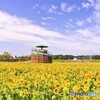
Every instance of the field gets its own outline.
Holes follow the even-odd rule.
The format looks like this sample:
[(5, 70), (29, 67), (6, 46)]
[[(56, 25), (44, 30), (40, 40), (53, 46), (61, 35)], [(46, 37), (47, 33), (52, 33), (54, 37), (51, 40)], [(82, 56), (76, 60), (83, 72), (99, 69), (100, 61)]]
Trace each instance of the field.
[[(9, 63), (5, 63), (1, 62), (0, 65), (0, 100), (100, 100), (100, 63), (98, 62), (55, 62), (51, 64), (36, 64), (28, 62), (23, 62)], [(83, 92), (85, 93), (90, 92), (94, 92), (98, 93), (95, 97), (95, 95), (90, 96), (86, 95), (80, 96), (81, 95), (72, 96), (71, 97), (70, 92)]]

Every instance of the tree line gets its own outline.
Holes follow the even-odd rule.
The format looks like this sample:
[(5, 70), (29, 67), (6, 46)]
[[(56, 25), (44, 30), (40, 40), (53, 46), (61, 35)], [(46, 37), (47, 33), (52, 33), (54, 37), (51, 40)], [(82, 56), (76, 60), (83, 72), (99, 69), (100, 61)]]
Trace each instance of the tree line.
[(70, 60), (71, 60), (75, 58), (77, 58), (79, 60), (91, 60), (89, 59), (93, 60), (91, 59), (96, 60), (100, 60), (100, 55), (80, 55), (76, 56), (72, 55), (52, 55), (52, 58), (55, 59)]
[(31, 56), (30, 55), (20, 56), (13, 56), (8, 52), (4, 52), (4, 53), (0, 55), (0, 61), (12, 61), (10, 62), (19, 61), (27, 61), (31, 59)]
[[(91, 59), (96, 60), (100, 60), (100, 55), (80, 55), (76, 56), (72, 55), (65, 55), (59, 54), (61, 55), (52, 55), (52, 59), (57, 60), (71, 60), (75, 58), (77, 58), (79, 60), (90, 60)], [(31, 55), (19, 56), (13, 56), (8, 52), (4, 52), (4, 53), (0, 55), (0, 61), (26, 61), (31, 60)]]

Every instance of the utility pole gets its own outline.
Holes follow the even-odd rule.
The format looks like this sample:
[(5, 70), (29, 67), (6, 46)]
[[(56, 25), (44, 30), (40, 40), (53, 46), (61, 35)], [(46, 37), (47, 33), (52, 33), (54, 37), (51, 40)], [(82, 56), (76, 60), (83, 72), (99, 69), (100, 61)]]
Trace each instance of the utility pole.
[(90, 48), (90, 61), (92, 61), (92, 50)]

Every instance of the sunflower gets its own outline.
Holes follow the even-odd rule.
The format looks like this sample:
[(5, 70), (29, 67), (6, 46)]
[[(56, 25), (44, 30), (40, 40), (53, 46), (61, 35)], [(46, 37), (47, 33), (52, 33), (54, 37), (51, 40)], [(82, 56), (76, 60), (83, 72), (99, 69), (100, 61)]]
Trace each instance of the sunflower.
[(91, 96), (87, 96), (86, 95), (85, 100), (91, 100), (90, 97)]
[(89, 89), (89, 86), (84, 86), (83, 89), (86, 93)]
[(55, 88), (53, 91), (54, 94), (58, 94), (59, 92), (59, 88)]
[(23, 92), (21, 90), (19, 93), (19, 96), (22, 96), (23, 94)]
[(24, 89), (23, 93), (26, 94), (28, 94), (30, 92), (26, 89)]
[(80, 89), (80, 85), (77, 85), (73, 86), (73, 91), (76, 91)]

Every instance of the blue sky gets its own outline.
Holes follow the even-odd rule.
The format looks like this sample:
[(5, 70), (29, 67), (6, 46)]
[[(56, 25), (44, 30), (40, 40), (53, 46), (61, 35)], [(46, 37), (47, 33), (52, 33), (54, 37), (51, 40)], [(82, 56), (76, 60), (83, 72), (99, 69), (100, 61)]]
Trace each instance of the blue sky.
[(100, 54), (100, 0), (0, 0), (0, 53), (1, 55), (4, 51), (8, 51), (13, 55), (26, 55), (31, 53), (31, 49), (38, 45), (44, 44), (49, 46), (49, 51), (53, 54), (71, 54), (75, 55), (86, 54)]

